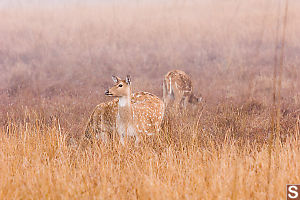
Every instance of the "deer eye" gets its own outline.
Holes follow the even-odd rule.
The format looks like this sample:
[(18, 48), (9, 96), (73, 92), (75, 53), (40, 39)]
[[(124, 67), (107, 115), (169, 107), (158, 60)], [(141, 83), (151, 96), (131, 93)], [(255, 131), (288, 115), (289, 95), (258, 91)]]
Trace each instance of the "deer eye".
[(119, 83), (118, 87), (122, 87), (124, 85), (120, 84)]

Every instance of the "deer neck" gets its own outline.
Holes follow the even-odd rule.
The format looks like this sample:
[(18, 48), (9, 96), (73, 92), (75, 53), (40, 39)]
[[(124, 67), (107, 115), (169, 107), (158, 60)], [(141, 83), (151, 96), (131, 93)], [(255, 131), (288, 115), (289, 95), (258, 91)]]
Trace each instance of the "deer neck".
[(121, 121), (129, 123), (133, 121), (133, 113), (131, 104), (131, 100), (130, 96), (132, 95), (127, 95), (129, 96), (123, 96), (119, 98), (119, 104), (118, 102), (119, 112), (119, 116)]

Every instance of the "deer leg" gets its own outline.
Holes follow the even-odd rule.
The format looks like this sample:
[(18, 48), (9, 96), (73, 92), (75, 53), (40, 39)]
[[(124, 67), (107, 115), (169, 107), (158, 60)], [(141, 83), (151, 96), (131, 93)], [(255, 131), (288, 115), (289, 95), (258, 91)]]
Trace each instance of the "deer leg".
[(182, 92), (177, 92), (179, 93), (174, 93), (174, 99), (175, 97), (174, 104), (176, 112), (180, 111), (178, 110), (183, 106), (181, 106), (183, 98), (183, 94), (180, 93)]
[(166, 82), (167, 81), (163, 80), (163, 100), (166, 106), (167, 106), (168, 102), (166, 102), (167, 98), (167, 94), (168, 96), (167, 91), (167, 87), (166, 89), (167, 85), (166, 87)]
[(124, 147), (124, 136), (122, 134), (120, 138), (120, 142)]
[(187, 96), (185, 96), (183, 100), (183, 108), (186, 108), (188, 104), (188, 100), (189, 100)]
[(118, 128), (118, 132), (120, 137), (120, 142), (124, 147), (125, 142), (124, 141), (125, 136), (126, 138), (126, 133), (127, 129), (125, 127), (125, 130), (119, 129)]
[(96, 138), (98, 141), (101, 137), (102, 142), (106, 143), (107, 141), (106, 135), (106, 131), (104, 127), (105, 127), (103, 113), (101, 113), (100, 131), (96, 134)]
[(140, 140), (138, 136), (139, 135), (134, 136), (136, 137), (135, 144), (135, 146), (138, 146)]

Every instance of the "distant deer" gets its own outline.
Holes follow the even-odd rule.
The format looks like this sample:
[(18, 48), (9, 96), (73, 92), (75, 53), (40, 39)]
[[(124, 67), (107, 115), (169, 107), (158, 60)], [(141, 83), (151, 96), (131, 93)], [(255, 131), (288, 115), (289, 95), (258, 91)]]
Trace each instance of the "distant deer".
[(165, 104), (166, 108), (167, 107), (169, 106), (171, 102), (173, 102), (175, 107), (178, 108), (186, 107), (189, 104), (193, 105), (197, 105), (202, 99), (201, 97), (199, 98), (194, 95), (192, 89), (192, 82), (190, 76), (185, 73), (184, 71), (178, 70), (174, 70), (169, 72), (164, 76), (163, 85), (163, 100)]
[(156, 96), (152, 94), (145, 92), (140, 92), (132, 96), (131, 89), (131, 81), (128, 75), (125, 80), (121, 80), (118, 76), (112, 76), (112, 78), (115, 83), (115, 85), (105, 92), (105, 95), (116, 97), (119, 99), (118, 104), (118, 109), (116, 119), (116, 129), (120, 137), (120, 142), (124, 145), (124, 137), (131, 136), (135, 136), (135, 144), (137, 145), (139, 141), (140, 136), (147, 135), (152, 135), (158, 133), (163, 119), (164, 111), (164, 103)]

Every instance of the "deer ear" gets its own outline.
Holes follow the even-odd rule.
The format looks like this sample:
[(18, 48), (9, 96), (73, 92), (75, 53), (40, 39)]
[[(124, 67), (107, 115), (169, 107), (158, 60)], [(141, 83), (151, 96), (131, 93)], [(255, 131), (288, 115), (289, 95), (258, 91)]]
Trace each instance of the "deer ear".
[(127, 75), (126, 78), (126, 82), (129, 86), (131, 83), (130, 75)]
[(119, 77), (112, 75), (112, 80), (116, 83), (120, 81), (121, 79)]

